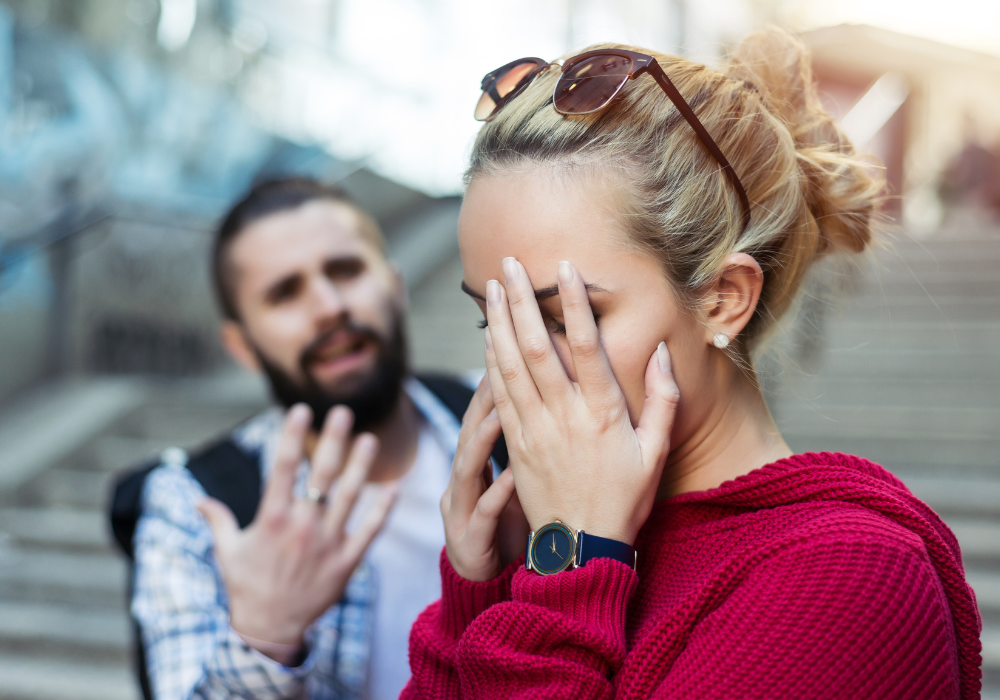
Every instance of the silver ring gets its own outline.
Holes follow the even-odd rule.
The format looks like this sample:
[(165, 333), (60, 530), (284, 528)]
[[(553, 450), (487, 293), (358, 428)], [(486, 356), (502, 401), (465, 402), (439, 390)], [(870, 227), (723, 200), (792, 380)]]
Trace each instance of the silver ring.
[(314, 503), (321, 505), (325, 504), (327, 499), (326, 494), (322, 493), (317, 487), (312, 486), (308, 488), (306, 495), (306, 499)]

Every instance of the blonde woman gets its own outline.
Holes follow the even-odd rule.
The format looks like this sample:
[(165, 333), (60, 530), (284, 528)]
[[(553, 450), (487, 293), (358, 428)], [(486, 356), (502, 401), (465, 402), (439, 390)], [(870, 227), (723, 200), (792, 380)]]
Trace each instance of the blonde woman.
[[(447, 544), (441, 560), (443, 598), (422, 613), (411, 633), (409, 698), (975, 698), (980, 688), (979, 616), (954, 537), (938, 517), (883, 468), (846, 454), (792, 454), (772, 421), (753, 372), (749, 353), (790, 305), (810, 264), (829, 252), (866, 249), (880, 185), (818, 102), (803, 45), (777, 29), (754, 34), (737, 47), (724, 74), (686, 60), (607, 45), (554, 65), (538, 59), (518, 60), (486, 76), (477, 116), (486, 120), (474, 147), (459, 232), (466, 290), (485, 313), (487, 376), (465, 418), (450, 485), (442, 500)], [(531, 531), (524, 557), (508, 562), (502, 543), (509, 530), (502, 517), (519, 501)], [(491, 483), (487, 457), (503, 429), (511, 466)]]

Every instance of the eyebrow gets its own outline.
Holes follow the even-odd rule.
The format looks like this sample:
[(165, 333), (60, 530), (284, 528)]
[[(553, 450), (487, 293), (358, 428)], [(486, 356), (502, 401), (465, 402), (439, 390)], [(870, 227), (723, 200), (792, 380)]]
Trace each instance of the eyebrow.
[[(542, 301), (559, 295), (558, 286), (555, 285), (534, 290), (536, 301)], [(473, 298), (482, 301), (486, 301), (485, 297), (471, 289), (463, 280), (460, 286), (462, 291)], [(585, 284), (585, 288), (589, 293), (604, 292), (609, 291), (597, 284)]]

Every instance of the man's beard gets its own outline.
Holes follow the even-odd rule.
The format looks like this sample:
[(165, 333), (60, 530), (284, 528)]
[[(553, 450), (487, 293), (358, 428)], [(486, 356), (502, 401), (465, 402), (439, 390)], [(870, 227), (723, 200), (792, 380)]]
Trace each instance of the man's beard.
[[(407, 373), (407, 351), (402, 314), (394, 309), (389, 338), (384, 338), (370, 328), (348, 322), (317, 337), (301, 354), (299, 365), (303, 381), (298, 381), (266, 358), (260, 350), (255, 348), (258, 359), (269, 380), (274, 398), (287, 408), (297, 403), (305, 403), (312, 409), (314, 430), (321, 431), (327, 412), (336, 405), (344, 405), (351, 409), (354, 415), (353, 433), (356, 434), (382, 425), (398, 405), (404, 379)], [(343, 378), (338, 388), (328, 389), (322, 387), (309, 370), (317, 352), (332, 334), (345, 330), (349, 331), (375, 343), (377, 350), (375, 365), (368, 372)]]

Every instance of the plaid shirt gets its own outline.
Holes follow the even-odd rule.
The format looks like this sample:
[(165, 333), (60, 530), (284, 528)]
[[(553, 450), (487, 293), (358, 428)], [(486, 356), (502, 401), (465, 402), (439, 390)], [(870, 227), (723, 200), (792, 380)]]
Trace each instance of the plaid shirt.
[[(132, 613), (140, 624), (150, 680), (157, 700), (244, 698), (262, 699), (307, 698), (319, 700), (364, 697), (371, 647), (373, 608), (377, 594), (372, 568), (364, 561), (350, 578), (343, 599), (329, 609), (305, 632), (306, 659), (299, 667), (287, 667), (252, 649), (230, 628), (227, 592), (214, 556), (212, 532), (195, 507), (206, 493), (184, 466), (184, 459), (172, 458), (149, 474), (144, 488), (142, 513), (136, 529)], [(279, 409), (270, 409), (234, 431), (233, 438), (248, 453), (258, 455), (264, 480), (270, 474), (283, 415)], [(411, 378), (404, 384), (407, 393), (449, 455), (448, 470), (457, 442), (459, 422), (424, 385)], [(296, 490), (303, 496), (308, 465), (301, 465)]]

